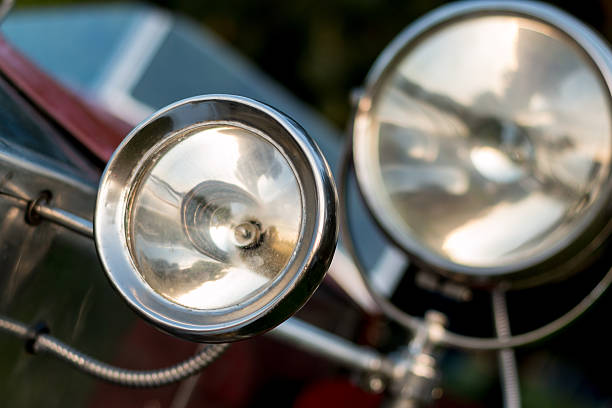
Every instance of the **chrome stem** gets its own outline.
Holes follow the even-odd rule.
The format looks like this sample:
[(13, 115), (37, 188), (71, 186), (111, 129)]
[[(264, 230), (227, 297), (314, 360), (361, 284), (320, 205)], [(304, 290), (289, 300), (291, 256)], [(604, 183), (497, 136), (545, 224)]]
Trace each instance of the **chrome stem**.
[(390, 376), (393, 369), (393, 363), (388, 359), (369, 347), (356, 345), (341, 337), (323, 330), (294, 317), (289, 319), (275, 329), (269, 332), (270, 336), (291, 344), (305, 351), (321, 356), (350, 368), (370, 373), (375, 373)]
[(387, 408), (410, 408), (430, 405), (433, 400), (441, 396), (441, 390), (438, 386), (440, 377), (437, 367), (437, 358), (436, 351), (444, 334), (447, 321), (446, 316), (436, 311), (427, 311), (423, 322), (415, 333), (408, 346), (395, 354), (393, 359), (394, 365), (393, 377), (389, 388), (393, 398), (388, 403)]
[(40, 217), (54, 223), (65, 227), (73, 231), (90, 238), (93, 238), (93, 225), (91, 221), (80, 217), (74, 214), (58, 208), (52, 207), (43, 203), (39, 203), (35, 206), (34, 210)]
[[(341, 337), (325, 331), (296, 318), (291, 318), (270, 332), (269, 335), (306, 351), (323, 357), (352, 369), (358, 370), (374, 378), (383, 378), (392, 396), (388, 407), (403, 408), (420, 406), (428, 403), (439, 395), (438, 382), (439, 377), (437, 369), (435, 351), (443, 334), (447, 318), (439, 312), (427, 312), (424, 322), (408, 345), (394, 353), (385, 356), (366, 346), (359, 346)], [(373, 391), (382, 392), (382, 388)]]

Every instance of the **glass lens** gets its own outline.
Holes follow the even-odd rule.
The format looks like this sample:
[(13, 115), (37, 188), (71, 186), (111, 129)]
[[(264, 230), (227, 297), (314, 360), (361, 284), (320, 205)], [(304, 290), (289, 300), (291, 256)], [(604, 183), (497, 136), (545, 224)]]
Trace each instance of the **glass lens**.
[(140, 182), (133, 192), (131, 206), (127, 221), (133, 259), (147, 284), (164, 297), (186, 307), (198, 309), (216, 309), (232, 306), (245, 301), (262, 290), (281, 273), (289, 262), (300, 235), (302, 212), (300, 189), (292, 168), (277, 148), (265, 138), (252, 130), (232, 125), (215, 125), (196, 128), (174, 137), (157, 151), (150, 167), (145, 169), (139, 177)]
[(611, 133), (609, 92), (595, 66), (583, 51), (564, 34), (546, 23), (514, 16), (482, 16), (456, 21), (431, 32), (410, 49), (395, 69), (385, 76), (373, 97), (367, 118), (356, 124), (355, 155), (357, 173), (368, 201), (383, 225), (400, 244), (440, 263), (478, 268), (495, 268), (531, 262), (553, 254), (562, 242), (583, 227), (610, 173)]

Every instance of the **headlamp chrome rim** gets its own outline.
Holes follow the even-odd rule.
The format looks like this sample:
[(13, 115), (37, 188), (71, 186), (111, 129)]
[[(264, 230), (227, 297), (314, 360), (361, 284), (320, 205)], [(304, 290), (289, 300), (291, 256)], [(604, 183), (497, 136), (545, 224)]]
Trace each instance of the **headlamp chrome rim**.
[[(508, 338), (492, 337), (475, 337), (448, 330), (444, 331), (439, 343), (448, 346), (471, 350), (497, 350), (524, 346), (534, 343), (552, 335), (570, 325), (599, 300), (612, 284), (612, 267), (606, 272), (579, 303), (555, 319), (535, 329), (517, 334), (513, 333)], [(385, 315), (407, 329), (413, 331), (418, 331), (423, 323), (423, 319), (407, 313), (378, 291), (371, 285), (367, 270), (363, 263), (355, 245), (354, 236), (348, 217), (341, 217), (341, 237), (347, 251), (364, 282), (369, 293)], [(351, 150), (347, 148), (341, 161), (338, 187), (341, 210), (345, 214), (349, 214), (349, 203), (348, 192), (351, 174), (354, 169)], [(513, 288), (506, 282), (500, 282), (491, 289), (496, 289), (503, 293)], [(588, 245), (593, 251), (601, 247), (602, 241), (595, 240)], [(612, 234), (612, 223), (608, 223), (606, 227), (608, 234)]]
[[(556, 245), (544, 252), (518, 263), (493, 267), (466, 266), (449, 260), (428, 249), (414, 237), (408, 236), (385, 213), (385, 206), (381, 205), (380, 194), (375, 188), (376, 183), (364, 160), (367, 148), (367, 136), (365, 128), (374, 99), (385, 81), (411, 49), (430, 34), (445, 26), (464, 19), (482, 16), (505, 15), (532, 19), (554, 27), (576, 45), (593, 64), (608, 92), (608, 101), (612, 101), (610, 94), (612, 87), (612, 54), (600, 37), (578, 20), (550, 6), (534, 2), (510, 1), (480, 1), (456, 3), (444, 6), (424, 16), (403, 30), (380, 55), (369, 72), (363, 89), (356, 103), (351, 120), (352, 132), (352, 151), (358, 188), (369, 212), (384, 233), (416, 263), (451, 278), (477, 285), (489, 285), (500, 280), (519, 281), (531, 286), (569, 272), (561, 265), (572, 257), (588, 258), (579, 252), (583, 245), (576, 242), (587, 243), (601, 239), (610, 221), (609, 203), (612, 196), (612, 172), (608, 174), (598, 198), (587, 213), (583, 215), (578, 227)], [(554, 268), (559, 268), (559, 272), (550, 272)]]
[[(140, 124), (127, 136), (112, 156), (101, 178), (94, 220), (94, 236), (100, 259), (111, 283), (133, 309), (162, 330), (187, 339), (209, 342), (222, 342), (242, 339), (270, 329), (297, 311), (310, 296), (321, 281), (331, 261), (337, 237), (336, 206), (337, 200), (330, 170), (321, 153), (302, 128), (287, 116), (262, 103), (243, 97), (227, 95), (207, 95), (185, 99), (160, 110)], [(130, 236), (126, 225), (138, 179), (147, 168), (149, 156), (157, 151), (159, 144), (194, 126), (198, 127), (219, 123), (229, 123), (256, 131), (280, 151), (292, 168), (300, 189), (302, 205), (302, 220), (299, 237), (290, 261), (279, 275), (264, 289), (238, 305), (217, 309), (195, 309), (179, 305), (153, 290), (141, 275), (130, 251)]]

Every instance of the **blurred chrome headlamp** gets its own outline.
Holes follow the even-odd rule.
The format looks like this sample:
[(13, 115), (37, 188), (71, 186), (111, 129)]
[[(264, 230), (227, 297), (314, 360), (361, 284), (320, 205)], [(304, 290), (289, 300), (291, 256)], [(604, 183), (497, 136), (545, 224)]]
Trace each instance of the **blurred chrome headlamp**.
[(156, 113), (133, 130), (116, 151), (108, 164), (101, 181), (94, 222), (95, 239), (101, 260), (112, 284), (135, 310), (159, 328), (184, 338), (210, 342), (237, 340), (270, 329), (297, 311), (318, 286), (331, 260), (337, 238), (336, 195), (329, 169), (320, 152), (301, 127), (286, 116), (259, 102), (236, 96), (212, 95), (183, 100)]
[(354, 122), (353, 156), (359, 187), (371, 211), (388, 235), (418, 263), (452, 277), (473, 282), (522, 279), (533, 282), (547, 280), (573, 269), (588, 256), (584, 248), (608, 234), (611, 179), (612, 138), (611, 108), (612, 56), (603, 41), (583, 24), (555, 9), (536, 2), (462, 2), (442, 8), (413, 24), (388, 47), (373, 67), (357, 107)]

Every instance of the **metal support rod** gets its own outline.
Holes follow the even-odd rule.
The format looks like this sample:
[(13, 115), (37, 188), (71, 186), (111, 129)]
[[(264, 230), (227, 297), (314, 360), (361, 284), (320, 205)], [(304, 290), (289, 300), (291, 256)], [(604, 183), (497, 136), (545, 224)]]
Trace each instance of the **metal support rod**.
[(443, 335), (447, 321), (446, 316), (439, 312), (431, 310), (426, 312), (424, 322), (418, 329), (407, 347), (396, 354), (393, 360), (394, 365), (393, 380), (390, 385), (389, 390), (392, 396), (385, 408), (413, 408), (430, 405), (433, 399), (439, 398), (440, 390), (437, 386), (439, 382), (439, 376), (437, 364), (437, 354), (436, 350)]
[(268, 333), (273, 337), (293, 345), (303, 350), (329, 359), (347, 367), (371, 373), (379, 373), (390, 378), (393, 368), (393, 363), (385, 357), (369, 347), (357, 345), (341, 337), (325, 331), (296, 318), (291, 318)]
[(31, 200), (8, 193), (0, 191), (0, 197), (5, 200), (10, 200), (12, 204), (19, 208), (25, 209), (27, 221), (35, 225), (39, 223), (37, 219), (43, 219), (64, 227), (85, 236), (89, 238), (93, 238), (93, 224), (91, 221), (65, 210), (51, 206), (48, 203), (51, 193), (47, 191), (43, 193), (35, 199)]
[(92, 238), (93, 236), (93, 226), (92, 222), (67, 211), (58, 208), (52, 207), (42, 203), (38, 203), (34, 209), (38, 215), (42, 218), (62, 226), (87, 237)]
[[(517, 365), (514, 350), (510, 348), (498, 350), (498, 358), (505, 408), (520, 408), (521, 404), (520, 389)], [(497, 289), (492, 292), (492, 301), (496, 332), (499, 338), (503, 340), (510, 338), (511, 334), (510, 326), (505, 295), (504, 291)]]
[(437, 312), (430, 311), (409, 345), (395, 353), (385, 356), (368, 347), (356, 345), (347, 340), (318, 328), (296, 318), (291, 318), (268, 334), (291, 344), (305, 351), (321, 356), (350, 368), (362, 371), (371, 375), (383, 377), (386, 381), (393, 398), (388, 406), (395, 408), (417, 407), (430, 402), (437, 394), (438, 375), (434, 350), (438, 344), (443, 332), (446, 320), (445, 316)]

